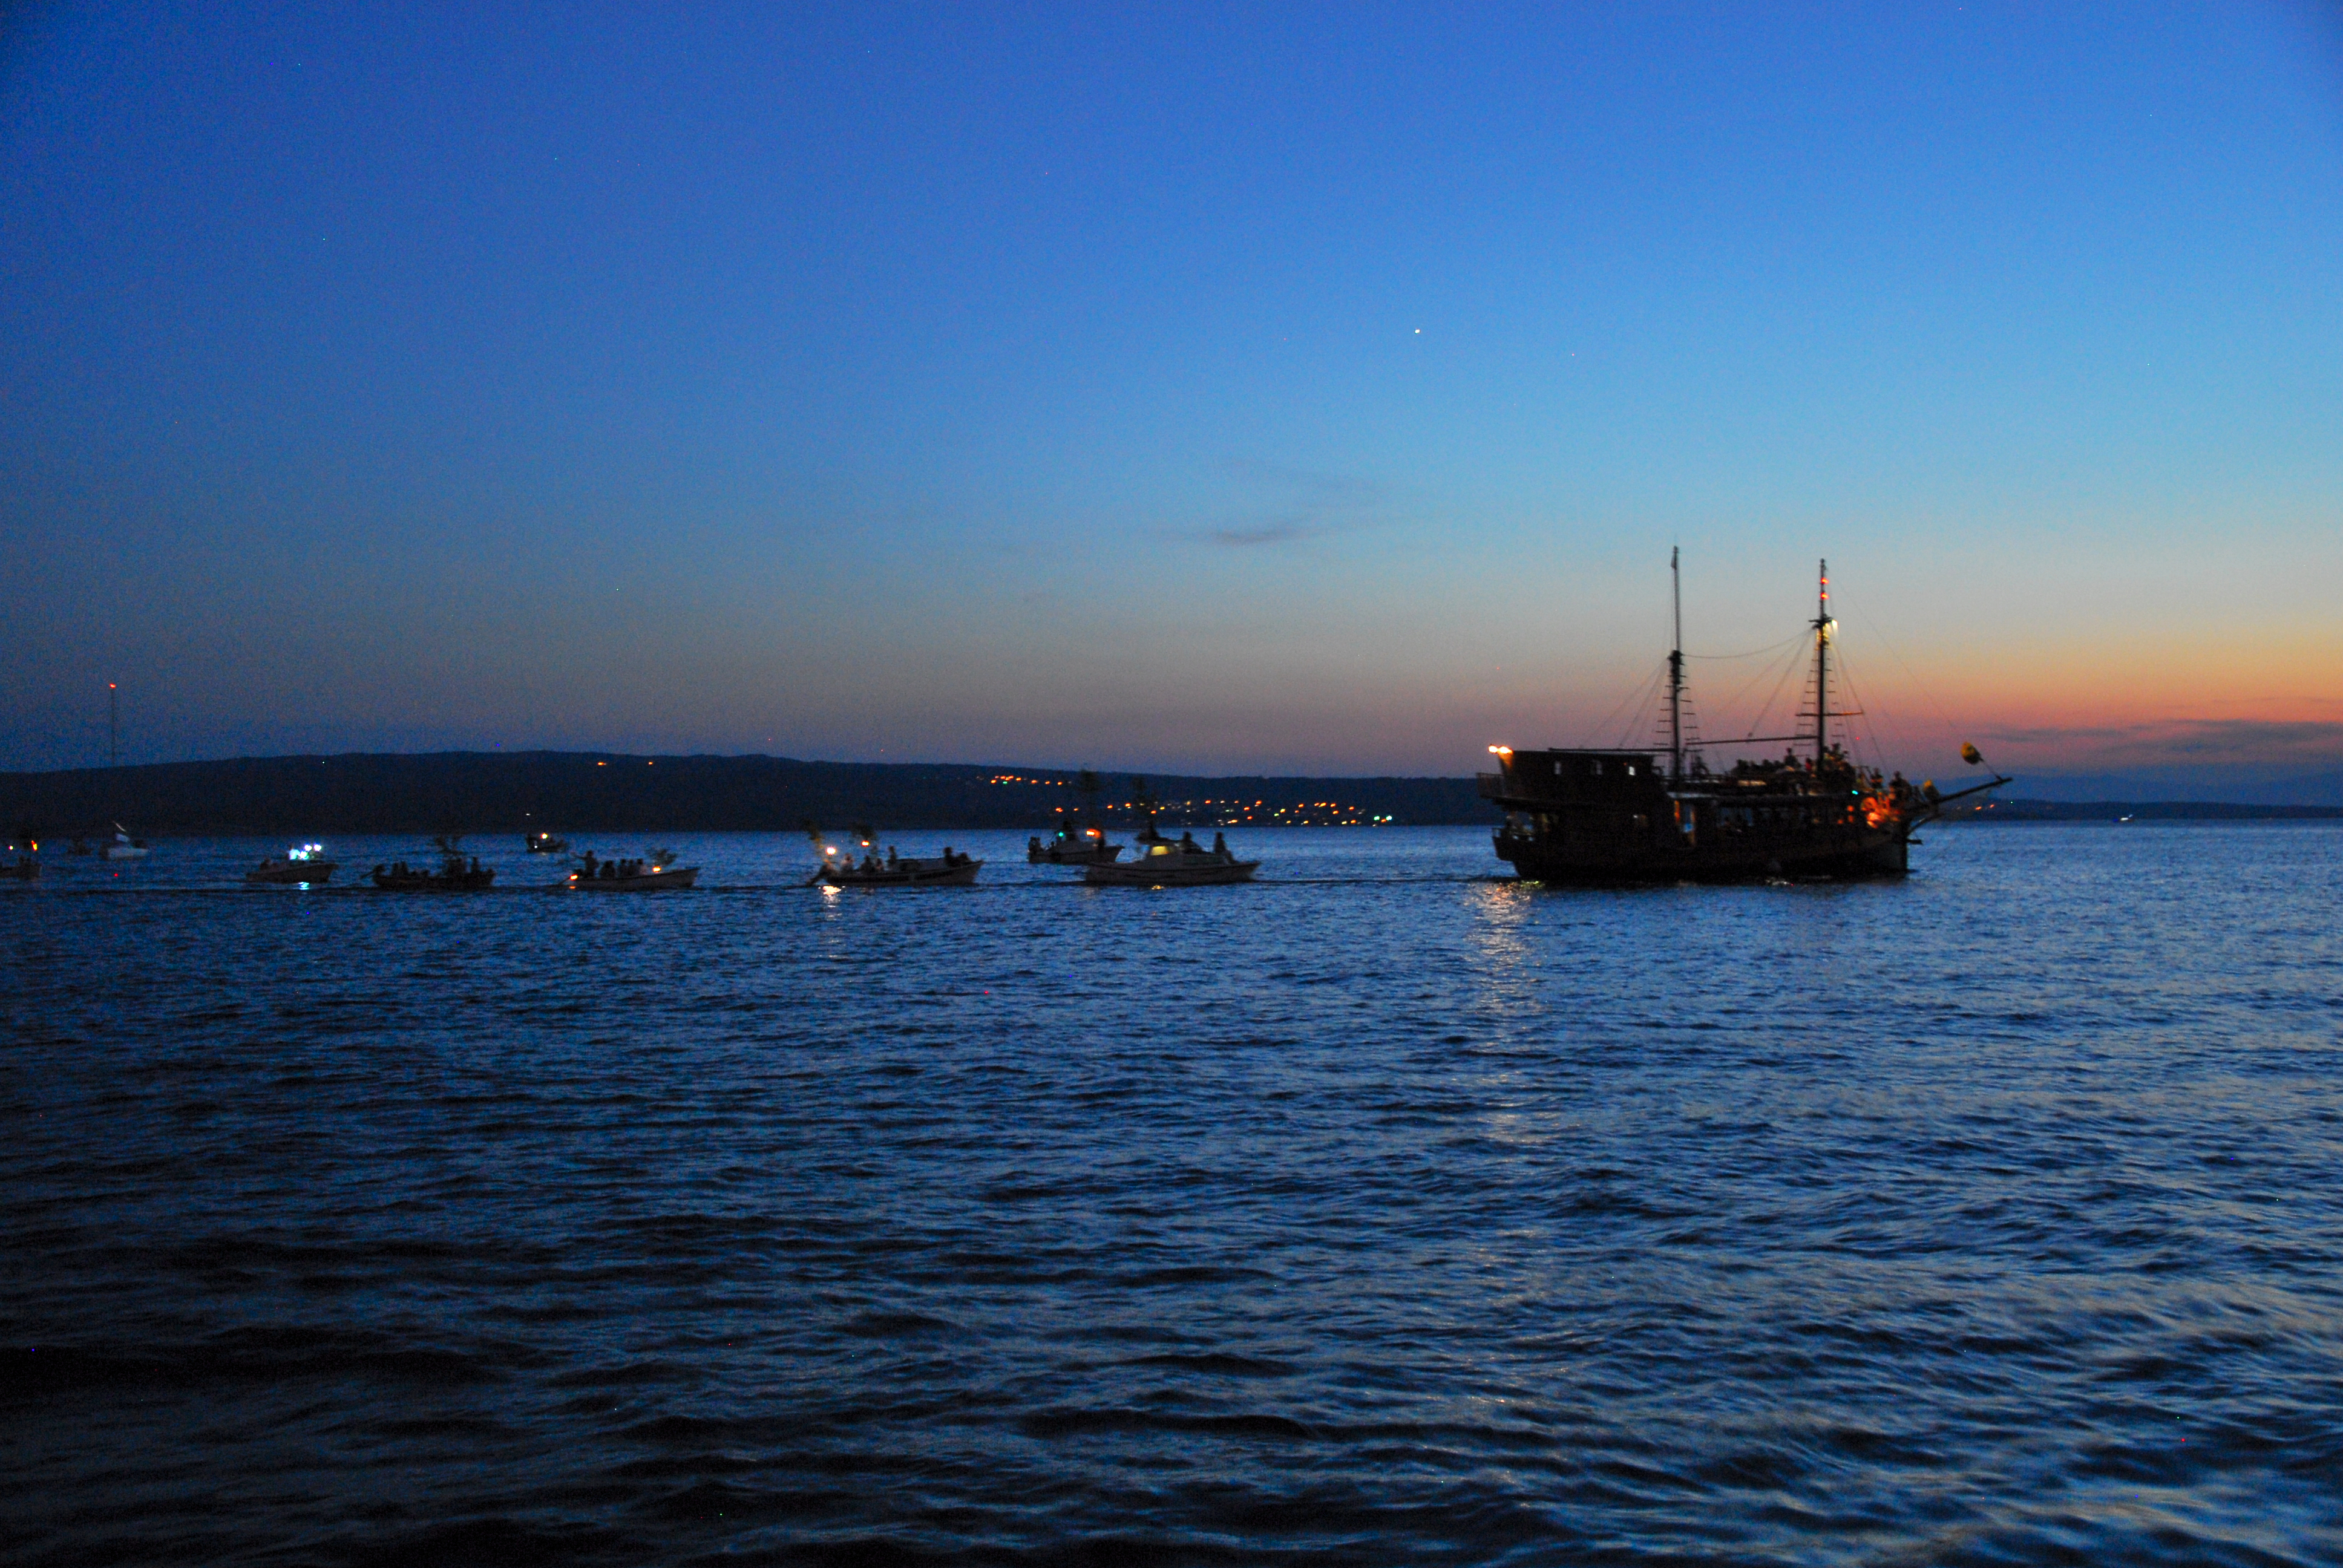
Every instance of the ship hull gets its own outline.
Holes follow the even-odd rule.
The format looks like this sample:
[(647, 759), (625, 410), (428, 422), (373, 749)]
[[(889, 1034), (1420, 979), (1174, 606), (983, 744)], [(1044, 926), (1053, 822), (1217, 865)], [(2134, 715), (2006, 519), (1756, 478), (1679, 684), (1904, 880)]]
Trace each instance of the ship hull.
[(1820, 835), (1806, 839), (1712, 846), (1629, 844), (1599, 847), (1558, 845), (1502, 833), (1495, 836), (1495, 852), (1524, 879), (1559, 885), (1624, 886), (1684, 882), (1722, 883), (1786, 879), (1859, 880), (1898, 878), (1908, 873), (1908, 840), (1893, 833), (1869, 831)]

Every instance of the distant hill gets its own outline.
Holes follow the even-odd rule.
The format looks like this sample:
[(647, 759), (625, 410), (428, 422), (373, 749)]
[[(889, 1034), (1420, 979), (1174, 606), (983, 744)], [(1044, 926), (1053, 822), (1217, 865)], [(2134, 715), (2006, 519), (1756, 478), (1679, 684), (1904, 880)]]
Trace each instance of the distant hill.
[[(0, 829), (53, 836), (122, 823), (142, 834), (302, 834), (430, 832), (794, 830), (809, 819), (835, 831), (861, 821), (880, 829), (1046, 828), (1057, 809), (1080, 803), (1069, 771), (958, 765), (830, 763), (768, 757), (659, 757), (545, 751), (285, 757), (0, 775)], [(1241, 822), (1273, 825), (1387, 820), (1399, 825), (1489, 824), (1495, 817), (1469, 779), (1150, 776), (1148, 784), (1169, 826)], [(1989, 801), (1961, 819), (1982, 821), (2343, 819), (2343, 808), (2196, 802), (2056, 801), (2020, 799)], [(1109, 817), (1132, 821), (1131, 774), (1101, 775)]]
[[(830, 763), (767, 757), (658, 757), (543, 751), (285, 757), (0, 775), (0, 827), (58, 835), (119, 821), (143, 834), (297, 834), (547, 830), (611, 831), (795, 830), (809, 818), (834, 830), (860, 821), (881, 828), (1046, 828), (1056, 809), (1080, 804), (1065, 770), (955, 765)], [(1362, 821), (1383, 817), (1399, 824), (1490, 822), (1493, 817), (1469, 779), (1148, 778), (1167, 823)], [(1130, 802), (1131, 775), (1102, 774), (1104, 806)]]
[(2010, 799), (1954, 808), (1946, 812), (1948, 819), (2020, 822), (2107, 820), (2218, 820), (2343, 819), (2343, 807), (2192, 801), (2077, 801)]
[(2314, 806), (2343, 809), (2343, 771), (2331, 768), (2318, 770), (2244, 761), (2226, 761), (2188, 767), (2147, 767), (2122, 772), (2069, 773), (2027, 770), (2017, 778), (2011, 790), (2032, 800), (2092, 806), (2147, 802), (2207, 803), (2227, 809), (2243, 806)]

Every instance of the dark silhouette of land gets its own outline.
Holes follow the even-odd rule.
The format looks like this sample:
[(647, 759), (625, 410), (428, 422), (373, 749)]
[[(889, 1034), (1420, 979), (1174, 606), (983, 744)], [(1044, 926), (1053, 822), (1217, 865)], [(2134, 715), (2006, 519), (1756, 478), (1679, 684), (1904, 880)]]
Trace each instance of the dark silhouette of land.
[[(287, 757), (0, 774), (0, 828), (51, 836), (96, 830), (119, 821), (144, 834), (287, 834), (433, 832), (794, 830), (809, 819), (827, 827), (1046, 829), (1056, 810), (1082, 804), (1069, 769), (959, 765), (831, 763), (759, 756), (656, 757), (545, 751)], [(1146, 780), (1167, 825), (1389, 820), (1398, 825), (1490, 824), (1496, 815), (1469, 778), (1157, 777)], [(2343, 808), (2109, 801), (2077, 803), (2008, 799), (1986, 803), (1962, 819), (1978, 821), (2339, 819)], [(1111, 821), (1133, 822), (1131, 775), (1102, 774), (1101, 803)]]
[(2293, 820), (2343, 819), (2343, 807), (2308, 805), (2277, 805), (2190, 801), (2049, 801), (2019, 798), (1996, 800), (1946, 811), (1947, 819), (2010, 822), (2149, 820)]
[[(0, 826), (56, 835), (122, 822), (146, 834), (277, 834), (473, 831), (787, 830), (811, 819), (835, 830), (860, 821), (882, 828), (1046, 828), (1057, 809), (1082, 805), (1070, 769), (954, 765), (828, 763), (759, 756), (651, 757), (544, 751), (284, 757), (0, 775)], [(1242, 805), (1257, 821), (1387, 818), (1399, 824), (1488, 822), (1492, 815), (1471, 779), (1202, 778), (1148, 775), (1146, 786), (1170, 824), (1216, 820), (1221, 807)], [(1132, 820), (1131, 774), (1101, 774), (1100, 803), (1114, 820)]]

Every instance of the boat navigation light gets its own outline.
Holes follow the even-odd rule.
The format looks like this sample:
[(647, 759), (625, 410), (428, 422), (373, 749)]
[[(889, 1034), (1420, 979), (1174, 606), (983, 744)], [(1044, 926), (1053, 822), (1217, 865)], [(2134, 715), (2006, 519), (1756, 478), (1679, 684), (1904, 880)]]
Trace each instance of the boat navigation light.
[(1513, 753), (1513, 749), (1508, 746), (1492, 744), (1487, 749), (1492, 754), (1501, 757), (1510, 757)]

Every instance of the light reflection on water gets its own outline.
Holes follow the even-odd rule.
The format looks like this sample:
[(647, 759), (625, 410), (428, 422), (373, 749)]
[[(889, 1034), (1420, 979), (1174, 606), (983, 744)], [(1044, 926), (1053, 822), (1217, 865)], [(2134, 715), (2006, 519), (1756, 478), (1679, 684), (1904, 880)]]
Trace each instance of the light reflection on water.
[[(509, 887), (478, 900), (237, 887), (269, 844), (166, 845), (125, 877), (75, 863), (0, 899), (14, 967), (1, 1297), (15, 1473), (0, 1525), (35, 1560), (410, 1556), (629, 1562), (822, 1546), (1040, 1555), (1086, 1539), (1202, 1555), (1762, 1561), (2331, 1561), (2343, 1556), (2343, 1315), (2338, 1317), (2342, 835), (2313, 828), (2221, 826), (1938, 830), (1905, 884), (1567, 892), (1497, 880), (1481, 834), (1446, 830), (1261, 832), (1262, 884), (1154, 893), (1066, 886), (1077, 873), (1022, 864), (1022, 834), (950, 836), (991, 863), (970, 891), (806, 890), (807, 846), (793, 835), (673, 839), (703, 889), (634, 899), (550, 893), (557, 867), (492, 854)], [(416, 853), (414, 844), (332, 845), (347, 869)]]

